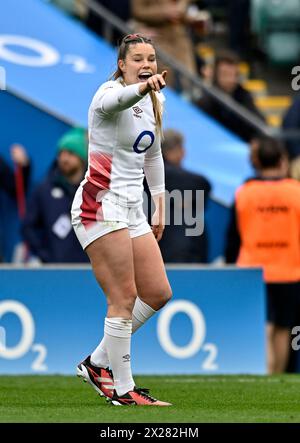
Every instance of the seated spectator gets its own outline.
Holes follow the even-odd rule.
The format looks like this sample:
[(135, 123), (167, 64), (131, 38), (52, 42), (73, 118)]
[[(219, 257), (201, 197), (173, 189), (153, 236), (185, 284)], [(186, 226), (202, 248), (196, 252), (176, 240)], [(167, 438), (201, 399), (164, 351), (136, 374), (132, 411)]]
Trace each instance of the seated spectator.
[[(220, 89), (224, 93), (228, 94), (235, 101), (246, 108), (264, 121), (263, 117), (254, 104), (251, 94), (240, 85), (239, 80), (239, 61), (235, 54), (227, 51), (219, 54), (216, 58), (214, 70), (214, 76), (213, 85)], [(254, 137), (258, 135), (255, 129), (232, 111), (211, 96), (204, 92), (203, 96), (197, 101), (197, 105), (204, 111), (228, 129), (241, 137), (244, 141), (248, 142)]]
[[(300, 94), (295, 97), (295, 98), (291, 106), (288, 110), (283, 120), (282, 127), (285, 130), (298, 130), (300, 133)], [(286, 144), (286, 148), (288, 152), (290, 159), (293, 160), (300, 155), (300, 136), (296, 139), (287, 140)]]
[(88, 258), (82, 249), (76, 237), (72, 228), (70, 214), (71, 207), (74, 196), (79, 184), (83, 178), (86, 169), (87, 153), (86, 131), (78, 127), (67, 132), (58, 142), (57, 163), (50, 171), (46, 178), (35, 190), (29, 202), (22, 229), (23, 236), (31, 252), (44, 263), (64, 263), (87, 262)]
[[(208, 197), (211, 187), (207, 179), (200, 175), (188, 171), (182, 167), (182, 162), (185, 155), (184, 142), (183, 136), (180, 132), (169, 129), (164, 132), (164, 140), (162, 144), (162, 149), (165, 165), (165, 184), (167, 193), (175, 190), (179, 190), (181, 195), (181, 201), (179, 202), (182, 206), (178, 207), (178, 202), (171, 199), (169, 209), (166, 204), (166, 218), (170, 220), (170, 225), (166, 224), (163, 236), (159, 243), (164, 261), (168, 263), (207, 263), (208, 250), (207, 237), (205, 231), (201, 235), (193, 236), (186, 235), (186, 229), (191, 228), (184, 217), (188, 212), (199, 219), (205, 215), (195, 213), (199, 206), (196, 201), (196, 190), (204, 190), (204, 203)], [(174, 218), (176, 211), (182, 221), (181, 225), (176, 225)], [(192, 191), (192, 200), (184, 198), (184, 191)]]
[(299, 241), (300, 223), (300, 183), (293, 179), (287, 178), (288, 168), (287, 156), (280, 144), (270, 139), (262, 139), (256, 153), (259, 164), (258, 176), (249, 180), (243, 185), (237, 191), (229, 229), (225, 256), (227, 263), (235, 263), (239, 266), (254, 267), (262, 267), (264, 280), (266, 284), (267, 302), (267, 325), (268, 367), (269, 373), (281, 373), (286, 370), (290, 351), (290, 330), (298, 323), (300, 307), (300, 245)]

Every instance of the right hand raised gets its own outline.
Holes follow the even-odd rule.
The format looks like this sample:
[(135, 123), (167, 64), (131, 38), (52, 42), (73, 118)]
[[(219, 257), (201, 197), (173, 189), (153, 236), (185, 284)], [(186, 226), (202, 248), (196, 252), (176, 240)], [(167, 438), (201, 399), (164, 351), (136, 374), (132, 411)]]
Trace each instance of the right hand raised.
[(166, 81), (167, 71), (165, 70), (160, 74), (155, 74), (148, 78), (147, 82), (140, 85), (140, 92), (143, 96), (152, 90), (158, 92), (166, 86)]

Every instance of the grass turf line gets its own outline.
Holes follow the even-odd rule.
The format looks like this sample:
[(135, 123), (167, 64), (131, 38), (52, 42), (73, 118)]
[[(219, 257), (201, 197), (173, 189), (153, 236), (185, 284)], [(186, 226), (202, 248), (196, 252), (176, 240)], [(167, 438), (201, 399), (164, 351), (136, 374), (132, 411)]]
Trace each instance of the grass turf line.
[(173, 403), (173, 407), (114, 407), (98, 396), (92, 387), (73, 376), (0, 376), (0, 422), (5, 423), (19, 422), (36, 423), (40, 422), (117, 423), (131, 423), (135, 422), (152, 423), (162, 423), (245, 422), (300, 422), (299, 392), (300, 388), (300, 375), (284, 375), (280, 376), (135, 376), (136, 386), (149, 387), (152, 395), (160, 399)]

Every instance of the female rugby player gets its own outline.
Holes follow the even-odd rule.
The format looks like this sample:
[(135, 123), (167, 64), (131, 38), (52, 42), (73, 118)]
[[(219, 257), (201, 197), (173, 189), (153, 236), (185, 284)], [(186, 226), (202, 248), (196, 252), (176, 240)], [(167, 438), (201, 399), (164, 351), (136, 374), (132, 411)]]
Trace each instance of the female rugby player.
[[(119, 48), (117, 69), (113, 81), (109, 81), (100, 86), (93, 99), (89, 111), (89, 165), (85, 178), (77, 190), (72, 207), (72, 222), (79, 241), (89, 257), (94, 274), (107, 299), (107, 312), (105, 320), (103, 339), (91, 355), (78, 365), (77, 374), (91, 384), (100, 395), (104, 395), (115, 405), (140, 405), (167, 406), (171, 404), (157, 400), (149, 395), (149, 390), (136, 387), (131, 370), (131, 335), (170, 299), (171, 291), (158, 245), (164, 229), (164, 170), (161, 149), (163, 95), (159, 92), (166, 86), (166, 71), (158, 74), (155, 49), (150, 39), (137, 34), (125, 36)], [(152, 220), (152, 229), (148, 224), (142, 208), (144, 173), (155, 204), (155, 210)]]

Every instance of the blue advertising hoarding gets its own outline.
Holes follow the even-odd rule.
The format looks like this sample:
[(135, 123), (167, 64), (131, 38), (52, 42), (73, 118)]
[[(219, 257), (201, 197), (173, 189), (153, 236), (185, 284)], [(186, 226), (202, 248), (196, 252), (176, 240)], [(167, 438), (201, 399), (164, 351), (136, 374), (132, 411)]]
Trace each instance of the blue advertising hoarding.
[[(180, 268), (167, 270), (174, 296), (170, 302), (132, 336), (132, 363), (134, 374), (261, 374), (266, 373), (265, 334), (265, 305), (261, 270)], [(64, 268), (20, 269), (0, 269), (0, 374), (74, 374), (76, 365), (94, 349), (102, 338), (105, 313), (105, 299), (89, 268)]]

